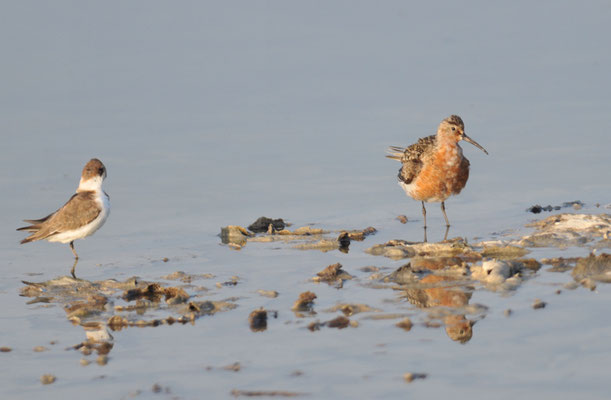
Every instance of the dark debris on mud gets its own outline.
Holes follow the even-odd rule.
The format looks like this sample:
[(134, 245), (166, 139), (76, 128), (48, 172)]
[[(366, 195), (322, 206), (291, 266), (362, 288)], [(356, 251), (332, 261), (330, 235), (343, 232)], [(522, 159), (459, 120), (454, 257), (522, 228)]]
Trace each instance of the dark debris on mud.
[(575, 200), (577, 201), (565, 202), (560, 206), (558, 205), (554, 206), (550, 205), (544, 206), (538, 205), (534, 205), (525, 210), (532, 213), (538, 214), (544, 211), (549, 212), (560, 210), (563, 208), (567, 208), (571, 207), (575, 210), (581, 210), (585, 204), (579, 200)]
[(351, 241), (361, 241), (378, 231), (374, 227), (369, 227), (359, 230), (347, 230), (331, 231), (307, 225), (291, 230), (285, 228), (290, 225), (282, 219), (273, 219), (265, 217), (260, 217), (246, 229), (238, 225), (229, 225), (221, 228), (221, 242), (238, 251), (249, 242), (277, 242), (292, 243), (294, 248), (304, 250), (318, 250), (324, 252), (335, 250), (339, 250), (343, 252), (348, 252)]

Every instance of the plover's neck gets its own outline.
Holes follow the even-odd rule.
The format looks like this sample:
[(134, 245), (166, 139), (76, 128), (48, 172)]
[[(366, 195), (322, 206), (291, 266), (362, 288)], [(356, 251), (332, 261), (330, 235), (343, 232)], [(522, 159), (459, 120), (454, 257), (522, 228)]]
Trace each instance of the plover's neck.
[(84, 180), (82, 177), (79, 183), (79, 185), (76, 191), (77, 192), (93, 191), (97, 192), (101, 191), (102, 181), (103, 183), (103, 179), (100, 175), (95, 177)]

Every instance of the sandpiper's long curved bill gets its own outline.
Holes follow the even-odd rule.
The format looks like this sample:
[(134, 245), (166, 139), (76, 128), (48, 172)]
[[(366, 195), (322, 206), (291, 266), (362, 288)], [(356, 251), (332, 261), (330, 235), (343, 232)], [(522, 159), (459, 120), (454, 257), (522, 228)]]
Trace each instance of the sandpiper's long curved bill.
[(480, 145), (479, 144), (464, 133), (463, 134), (463, 140), (473, 145), (481, 150), (486, 154), (488, 155), (488, 152)]

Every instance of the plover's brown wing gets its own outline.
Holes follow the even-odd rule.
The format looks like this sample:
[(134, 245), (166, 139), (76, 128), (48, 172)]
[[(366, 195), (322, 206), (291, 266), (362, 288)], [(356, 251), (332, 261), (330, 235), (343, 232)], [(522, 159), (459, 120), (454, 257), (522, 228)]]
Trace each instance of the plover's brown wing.
[(427, 137), (421, 138), (414, 144), (405, 149), (400, 160), (403, 165), (399, 171), (398, 179), (407, 184), (410, 184), (419, 173), (422, 168), (425, 159), (428, 155), (433, 153), (436, 143), (436, 135), (432, 135)]
[[(41, 229), (42, 224), (48, 220), (55, 214), (60, 210), (58, 210), (50, 214), (45, 217), (38, 219), (25, 219), (22, 221), (32, 224), (32, 225), (17, 228), (17, 231), (26, 231), (35, 232)], [(70, 202), (77, 194), (74, 194), (68, 201), (66, 204)]]
[[(23, 221), (34, 225), (42, 223), (49, 219), (54, 213), (52, 213), (48, 215), (47, 216), (40, 219), (24, 219)], [(20, 228), (17, 230), (21, 230), (24, 228)]]
[(43, 219), (43, 222), (17, 229), (20, 230), (33, 231), (34, 233), (20, 242), (26, 243), (47, 238), (60, 233), (77, 229), (93, 221), (100, 214), (101, 209), (95, 200), (95, 193), (88, 191), (77, 193), (70, 198), (67, 203), (54, 213)]

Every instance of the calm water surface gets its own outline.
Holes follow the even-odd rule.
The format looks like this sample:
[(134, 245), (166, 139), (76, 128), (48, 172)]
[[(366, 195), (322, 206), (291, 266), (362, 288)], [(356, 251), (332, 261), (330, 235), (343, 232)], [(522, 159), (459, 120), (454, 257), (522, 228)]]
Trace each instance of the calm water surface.
[[(403, 2), (239, 2), (228, 6), (207, 2), (106, 2), (100, 5), (66, 1), (50, 3), (13, 2), (0, 5), (0, 40), (2, 47), (0, 183), (2, 194), (0, 245), (4, 261), (0, 281), (0, 345), (13, 348), (0, 356), (2, 398), (146, 398), (154, 396), (169, 398), (229, 397), (231, 390), (284, 390), (307, 393), (316, 398), (398, 397), (607, 398), (611, 327), (607, 315), (611, 289), (601, 284), (593, 293), (582, 288), (557, 295), (556, 290), (573, 278), (544, 269), (509, 296), (477, 289), (469, 302), (489, 307), (474, 326), (472, 339), (464, 345), (450, 339), (443, 328), (425, 328), (427, 315), (392, 290), (370, 288), (361, 267), (374, 265), (390, 272), (406, 262), (370, 256), (364, 249), (391, 239), (422, 240), (420, 204), (406, 197), (396, 183), (397, 164), (383, 157), (387, 145), (405, 145), (434, 132), (441, 119), (453, 113), (463, 116), (468, 134), (489, 150), (489, 157), (467, 143), (462, 146), (472, 165), (470, 181), (461, 195), (446, 202), (452, 237), (494, 239), (507, 232), (519, 234), (534, 216), (524, 210), (534, 204), (555, 204), (580, 199), (586, 213), (601, 213), (610, 201), (609, 140), (611, 99), (610, 3), (516, 2), (499, 6), (482, 1), (409, 5)], [(19, 246), (21, 219), (41, 217), (64, 203), (77, 186), (81, 166), (92, 157), (101, 158), (109, 170), (105, 186), (113, 204), (110, 219), (95, 236), (76, 243), (81, 258), (76, 272), (86, 280), (140, 278), (151, 281), (175, 271), (214, 274), (204, 299), (237, 298), (238, 309), (198, 319), (196, 324), (116, 331), (108, 365), (80, 366), (81, 353), (65, 349), (86, 339), (82, 327), (71, 325), (61, 305), (26, 304), (29, 298), (20, 297), (21, 280), (42, 281), (69, 273), (73, 258), (67, 246), (47, 242)], [(220, 226), (247, 225), (262, 215), (284, 218), (298, 227), (310, 223), (329, 229), (378, 228), (377, 234), (351, 246), (349, 253), (293, 250), (289, 245), (252, 243), (238, 252), (220, 244)], [(356, 314), (359, 328), (306, 330), (307, 323), (336, 317), (322, 311), (341, 302), (353, 302), (409, 316), (416, 325), (409, 333), (395, 327), (396, 320), (367, 320)], [(322, 268), (337, 261), (358, 278), (340, 290), (308, 281)], [(299, 292), (315, 291), (317, 316), (299, 318), (289, 311)], [(279, 311), (263, 334), (249, 331), (248, 313), (260, 306)], [(436, 203), (429, 206), (429, 241), (443, 239), (443, 217)], [(588, 255), (588, 249), (541, 249), (533, 257)], [(401, 378), (405, 372), (426, 372), (428, 378), (408, 384)], [(234, 277), (240, 277), (238, 286), (219, 289), (213, 284)], [(43, 387), (38, 379), (47, 372), (57, 376), (57, 382)], [(278, 290), (275, 300), (257, 295), (257, 289)], [(531, 310), (535, 297), (549, 302), (545, 310)], [(219, 367), (240, 361), (243, 370), (233, 373)], [(411, 221), (402, 226), (394, 218), (405, 213)], [(158, 395), (150, 390), (156, 382), (165, 389)], [(50, 348), (44, 353), (31, 350), (40, 344)], [(509, 319), (502, 314), (508, 307), (515, 311)]]

